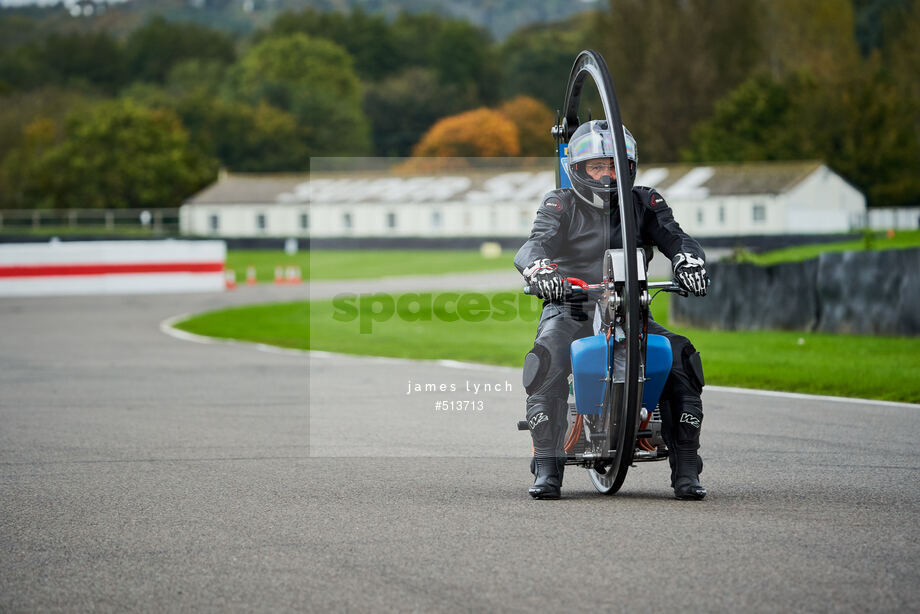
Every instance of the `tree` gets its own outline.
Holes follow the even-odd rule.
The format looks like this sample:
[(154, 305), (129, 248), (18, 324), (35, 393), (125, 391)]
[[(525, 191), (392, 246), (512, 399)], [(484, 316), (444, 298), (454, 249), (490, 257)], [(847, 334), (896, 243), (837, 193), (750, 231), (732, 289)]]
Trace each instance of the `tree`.
[(191, 148), (187, 134), (174, 114), (167, 111), (146, 109), (128, 101), (111, 101), (94, 105), (88, 112), (74, 114), (68, 119), (63, 142), (50, 148), (31, 164), (23, 190), (25, 203), (31, 206), (60, 208), (143, 207), (162, 207), (177, 206), (185, 198), (215, 179), (217, 163)]
[(34, 44), (26, 44), (4, 51), (0, 49), (0, 95), (11, 93), (18, 90), (26, 90), (41, 86), (42, 84), (54, 82), (54, 71), (45, 62), (39, 46)]
[(782, 83), (764, 71), (752, 76), (715, 104), (713, 116), (694, 127), (691, 136), (691, 144), (683, 152), (684, 159), (693, 162), (770, 160), (800, 159), (814, 157), (819, 154), (810, 139), (799, 133), (793, 93), (807, 90), (812, 96), (815, 88), (814, 81), (804, 74), (789, 78)]
[(778, 77), (782, 78), (789, 74), (806, 70), (822, 82), (843, 78), (854, 71), (859, 70), (860, 56), (854, 33), (855, 26), (852, 0), (811, 0), (807, 3), (796, 0), (770, 0), (763, 3), (764, 11), (761, 21), (762, 63)]
[(274, 21), (268, 31), (269, 37), (284, 36), (296, 33), (302, 33), (310, 36), (328, 39), (343, 47), (354, 59), (356, 72), (364, 79), (378, 80), (394, 73), (404, 63), (399, 50), (394, 40), (391, 29), (382, 15), (371, 15), (358, 8), (349, 13), (323, 12), (311, 8), (298, 13), (290, 12), (281, 13)]
[(914, 108), (904, 98), (899, 88), (893, 84), (875, 58), (859, 71), (850, 74), (845, 81), (835, 82), (832, 87), (806, 72), (787, 76), (783, 81), (763, 73), (752, 77), (716, 105), (716, 111), (712, 118), (702, 123), (694, 130), (691, 146), (684, 151), (685, 160), (695, 162), (762, 160), (821, 159), (864, 192), (870, 204), (891, 206), (913, 204), (920, 198), (920, 181), (915, 172), (920, 165), (920, 140), (916, 129)]
[(0, 206), (12, 208), (22, 208), (32, 204), (26, 199), (25, 188), (30, 178), (29, 174), (36, 161), (58, 140), (60, 130), (54, 119), (39, 116), (34, 119), (22, 129), (19, 145), (0, 161)]
[(426, 130), (440, 118), (475, 107), (476, 95), (472, 87), (465, 87), (455, 84), (444, 85), (439, 83), (437, 75), (433, 70), (415, 67), (385, 79), (379, 83), (369, 85), (365, 96), (364, 108), (372, 126), (375, 151), (379, 156), (407, 156)]
[(202, 93), (181, 99), (176, 106), (176, 110), (189, 133), (192, 142), (203, 151), (220, 160), (221, 165), (233, 171), (253, 172), (304, 171), (308, 169), (309, 159), (308, 143), (309, 134), (293, 115), (262, 102), (253, 107), (247, 104), (214, 98)]
[(112, 94), (124, 83), (125, 74), (120, 45), (113, 37), (106, 33), (81, 34), (50, 34), (41, 45), (41, 57), (44, 64), (49, 67), (56, 83), (86, 83), (97, 87), (107, 93)]
[(457, 85), (462, 87), (468, 84), (475, 86), (478, 100), (483, 103), (490, 104), (497, 101), (500, 93), (496, 85), (499, 79), (498, 63), (494, 60), (491, 48), (491, 40), (486, 32), (462, 21), (446, 21), (432, 44), (432, 66), (438, 73), (440, 82), (445, 85)]
[(605, 57), (614, 78), (624, 121), (638, 140), (640, 152), (644, 158), (663, 162), (677, 159), (681, 148), (687, 144), (692, 126), (711, 115), (715, 102), (745, 80), (761, 58), (762, 3), (731, 0), (611, 0), (609, 13), (598, 15), (596, 22), (597, 31), (592, 37)]
[(550, 133), (551, 127), (556, 123), (552, 111), (541, 102), (533, 98), (525, 96), (519, 96), (502, 104), (499, 108), (499, 112), (514, 123), (517, 129), (520, 146), (520, 155), (525, 156), (553, 156), (554, 140)]
[(156, 17), (147, 24), (131, 33), (125, 42), (124, 55), (129, 75), (136, 80), (163, 82), (174, 65), (183, 60), (195, 58), (203, 60), (214, 60), (229, 64), (235, 60), (235, 51), (233, 41), (225, 34), (200, 25), (171, 23), (160, 17)]
[(597, 17), (593, 11), (586, 16), (571, 17), (563, 23), (528, 27), (511, 34), (501, 46), (499, 55), (502, 59), (503, 73), (501, 83), (502, 97), (509, 98), (519, 95), (526, 95), (541, 101), (553, 109), (561, 108), (567, 79), (576, 56), (583, 49), (596, 46), (589, 39), (594, 32), (592, 24)]
[(203, 92), (212, 96), (217, 96), (226, 77), (228, 66), (220, 61), (195, 58), (177, 62), (170, 70), (165, 83), (165, 89), (170, 95), (182, 97), (195, 93)]
[(254, 104), (263, 102), (293, 114), (310, 133), (309, 150), (313, 156), (352, 155), (365, 153), (369, 147), (367, 120), (361, 108), (362, 91), (354, 71), (352, 59), (341, 47), (329, 41), (298, 34), (266, 39), (251, 48), (236, 66), (232, 68), (229, 77), (229, 91), (234, 98)]
[(516, 156), (520, 151), (517, 129), (513, 122), (497, 111), (484, 108), (479, 108), (442, 119), (432, 126), (413, 150), (413, 157), (471, 157)]

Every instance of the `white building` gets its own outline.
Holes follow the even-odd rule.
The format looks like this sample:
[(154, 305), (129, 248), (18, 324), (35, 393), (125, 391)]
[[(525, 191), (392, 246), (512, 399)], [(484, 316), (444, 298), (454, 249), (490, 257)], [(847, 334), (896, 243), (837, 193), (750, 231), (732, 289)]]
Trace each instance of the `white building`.
[[(222, 174), (217, 182), (187, 201), (180, 210), (180, 230), (188, 235), (239, 237), (266, 236), (361, 237), (526, 237), (543, 194), (554, 187), (553, 170), (541, 171), (476, 171), (421, 175), (397, 175), (384, 172), (314, 173), (310, 175), (264, 175)], [(659, 165), (642, 170), (635, 183), (655, 187), (666, 197), (683, 229), (699, 237), (787, 234), (843, 233), (866, 225), (866, 197), (821, 162), (767, 162), (703, 166)]]

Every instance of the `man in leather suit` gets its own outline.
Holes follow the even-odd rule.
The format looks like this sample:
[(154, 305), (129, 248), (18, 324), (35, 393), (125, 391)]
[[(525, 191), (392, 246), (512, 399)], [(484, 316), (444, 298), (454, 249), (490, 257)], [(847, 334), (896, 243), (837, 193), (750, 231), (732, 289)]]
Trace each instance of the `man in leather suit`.
[[(563, 302), (565, 277), (577, 277), (596, 284), (603, 278), (602, 261), (604, 250), (622, 245), (612, 134), (604, 119), (581, 124), (569, 140), (568, 174), (574, 187), (548, 192), (540, 206), (529, 238), (516, 254), (515, 265), (536, 294), (545, 300), (533, 349), (526, 355), (523, 376), (527, 396), (527, 418), (535, 452), (531, 465), (536, 480), (528, 492), (537, 499), (554, 499), (560, 496), (565, 456), (563, 443), (567, 422), (568, 376), (571, 372), (570, 347), (572, 340), (593, 334), (593, 302)], [(648, 332), (668, 336), (673, 352), (673, 365), (660, 401), (664, 437), (670, 450), (671, 484), (678, 499), (702, 499), (707, 493), (698, 480), (703, 462), (698, 455), (700, 428), (703, 417), (701, 395), (704, 382), (700, 355), (686, 337), (675, 335), (650, 319)], [(635, 186), (632, 199), (638, 227), (637, 245), (645, 250), (647, 263), (651, 258), (653, 245), (671, 260), (674, 277), (683, 288), (698, 296), (705, 296), (708, 280), (704, 266), (705, 256), (700, 244), (681, 230), (664, 198), (652, 188)], [(636, 141), (624, 127), (630, 174), (635, 177), (637, 160)]]

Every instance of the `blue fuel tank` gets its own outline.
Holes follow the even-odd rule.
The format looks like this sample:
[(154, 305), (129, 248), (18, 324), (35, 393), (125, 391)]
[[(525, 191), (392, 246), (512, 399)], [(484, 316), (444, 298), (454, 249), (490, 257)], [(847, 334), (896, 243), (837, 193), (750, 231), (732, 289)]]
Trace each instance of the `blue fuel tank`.
[[(609, 354), (606, 336), (602, 333), (597, 335), (576, 340), (571, 345), (571, 358), (576, 409), (579, 414), (601, 414), (604, 397), (605, 381), (608, 371)], [(643, 391), (642, 403), (650, 412), (655, 409), (672, 366), (672, 352), (669, 340), (661, 335), (649, 334), (647, 342), (646, 365), (646, 379)]]

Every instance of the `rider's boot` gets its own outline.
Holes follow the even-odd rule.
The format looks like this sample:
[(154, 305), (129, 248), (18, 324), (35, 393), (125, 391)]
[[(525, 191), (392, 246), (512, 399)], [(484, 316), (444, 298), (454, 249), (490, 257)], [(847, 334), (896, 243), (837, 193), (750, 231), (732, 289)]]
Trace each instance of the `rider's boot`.
[(565, 459), (555, 455), (549, 456), (535, 456), (532, 461), (532, 468), (535, 478), (534, 484), (529, 489), (529, 494), (536, 499), (559, 499), (561, 495), (561, 487), (565, 464)]
[(561, 447), (561, 438), (564, 434), (564, 428), (560, 434), (558, 421), (555, 416), (550, 416), (542, 406), (537, 406), (528, 411), (527, 417), (534, 446), (534, 455), (531, 461), (531, 471), (535, 478), (534, 485), (527, 490), (534, 499), (558, 499), (561, 495), (561, 488), (565, 463), (565, 454)]
[(702, 458), (698, 455), (700, 430), (702, 419), (702, 413), (701, 404), (698, 398), (685, 397), (674, 408), (673, 438), (672, 442), (674, 446), (669, 455), (669, 461), (672, 457), (674, 461), (672, 468), (672, 484), (675, 495), (678, 499), (700, 500), (706, 496), (707, 492), (699, 480), (699, 474), (702, 470)]

